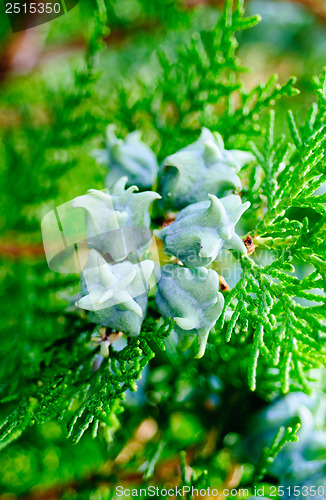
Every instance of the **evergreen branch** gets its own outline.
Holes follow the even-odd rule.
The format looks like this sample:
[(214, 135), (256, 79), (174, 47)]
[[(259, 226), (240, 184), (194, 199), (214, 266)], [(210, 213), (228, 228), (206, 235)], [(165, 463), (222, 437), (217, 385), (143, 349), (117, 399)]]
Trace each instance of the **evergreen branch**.
[(253, 482), (255, 483), (262, 480), (271, 464), (273, 463), (280, 452), (288, 443), (293, 443), (298, 441), (297, 433), (301, 427), (301, 423), (297, 423), (294, 427), (287, 427), (281, 426), (276, 435), (270, 447), (263, 449), (261, 456), (258, 461), (255, 468), (255, 473)]
[(48, 347), (48, 351), (51, 355), (51, 360), (38, 376), (37, 380), (26, 381), (21, 400), (16, 407), (3, 421), (0, 439), (3, 447), (19, 435), (27, 427), (36, 422), (40, 423), (55, 418), (63, 419), (73, 406), (78, 406), (68, 424), (68, 436), (75, 432), (74, 442), (78, 442), (88, 428), (92, 423), (92, 435), (96, 436), (100, 421), (105, 424), (109, 432), (113, 432), (118, 425), (117, 414), (123, 410), (121, 403), (127, 390), (136, 391), (136, 382), (141, 375), (143, 369), (155, 355), (150, 343), (164, 350), (163, 340), (170, 334), (174, 323), (168, 320), (160, 327), (152, 329), (154, 324), (150, 319), (145, 325), (139, 337), (129, 339), (126, 347), (120, 351), (112, 351), (109, 360), (103, 360), (100, 366), (96, 368), (96, 354), (86, 341), (84, 334), (75, 342), (73, 353), (68, 342), (65, 350), (62, 344), (55, 349), (55, 344)]

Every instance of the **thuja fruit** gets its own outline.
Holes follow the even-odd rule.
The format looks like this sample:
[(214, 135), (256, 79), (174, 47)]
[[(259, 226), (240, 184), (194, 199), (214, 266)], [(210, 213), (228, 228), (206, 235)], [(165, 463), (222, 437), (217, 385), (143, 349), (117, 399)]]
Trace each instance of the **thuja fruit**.
[(126, 175), (128, 179), (128, 186), (135, 184), (141, 188), (151, 188), (155, 181), (158, 171), (158, 165), (156, 157), (152, 150), (141, 140), (141, 133), (137, 131), (132, 132), (123, 140), (116, 137), (115, 132), (115, 126), (111, 124), (106, 128), (106, 148), (94, 151), (94, 155), (100, 163), (104, 164), (108, 169), (108, 173), (105, 180), (106, 187), (110, 188), (119, 180), (122, 175)]
[[(85, 211), (87, 240), (89, 251), (87, 263), (81, 274), (82, 295), (75, 305), (89, 311), (90, 319), (100, 325), (121, 331), (127, 335), (138, 335), (147, 311), (147, 295), (153, 288), (150, 278), (156, 275), (156, 302), (158, 311), (163, 318), (174, 318), (174, 335), (181, 349), (186, 349), (195, 343), (198, 358), (204, 354), (208, 335), (222, 312), (225, 300), (219, 290), (219, 276), (211, 267), (224, 249), (246, 254), (247, 250), (234, 228), (244, 212), (250, 206), (249, 202), (243, 203), (238, 193), (241, 189), (241, 182), (238, 174), (241, 167), (252, 159), (250, 153), (235, 150), (231, 151), (225, 149), (221, 136), (203, 128), (199, 139), (194, 143), (167, 157), (158, 171), (154, 154), (140, 139), (139, 133), (129, 134), (124, 141), (115, 137), (112, 126), (107, 129), (107, 147), (98, 156), (102, 162), (106, 162), (109, 171), (106, 181), (108, 188), (106, 192), (91, 190), (86, 195), (78, 197), (73, 201), (73, 208), (81, 208)], [(170, 262), (157, 271), (158, 263), (151, 260), (150, 238), (137, 238), (137, 233), (152, 227), (149, 208), (152, 202), (159, 203), (164, 215), (172, 210), (178, 212), (172, 223), (155, 231), (155, 235), (163, 241), (166, 258), (170, 257)], [(137, 193), (138, 187), (142, 188), (157, 184), (159, 192), (147, 191)], [(130, 233), (134, 243), (130, 245)]]
[(166, 209), (179, 210), (195, 202), (207, 200), (208, 192), (221, 197), (234, 192), (238, 193), (241, 189), (241, 181), (238, 174), (242, 166), (250, 162), (253, 158), (252, 153), (236, 150), (226, 150), (220, 134), (211, 132), (203, 126), (201, 134), (197, 141), (169, 156), (163, 161), (159, 171), (158, 179), (159, 183), (159, 192), (163, 195), (160, 205)]
[(239, 451), (243, 458), (249, 458), (254, 462), (258, 461), (262, 449), (269, 449), (274, 438), (280, 427), (294, 426), (297, 422), (301, 424), (297, 435), (298, 439), (294, 442), (287, 443), (279, 452), (274, 460), (267, 463), (267, 473), (279, 479), (279, 483), (293, 492), (296, 485), (305, 486), (309, 488), (320, 488), (324, 493), (326, 485), (325, 471), (326, 465), (325, 453), (326, 433), (321, 424), (325, 421), (326, 413), (326, 397), (324, 392), (317, 390), (314, 394), (308, 395), (302, 392), (296, 392), (288, 394), (283, 398), (277, 400), (271, 405), (257, 413), (252, 419), (249, 434), (239, 445)]

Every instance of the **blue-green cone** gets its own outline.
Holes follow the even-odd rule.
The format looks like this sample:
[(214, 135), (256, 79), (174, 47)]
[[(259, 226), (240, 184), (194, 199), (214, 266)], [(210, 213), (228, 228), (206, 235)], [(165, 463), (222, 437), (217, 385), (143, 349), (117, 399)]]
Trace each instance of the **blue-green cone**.
[(190, 205), (179, 212), (174, 222), (158, 231), (156, 231), (156, 235), (164, 241), (164, 249), (167, 254), (175, 256), (179, 260), (188, 267), (200, 267), (209, 265), (213, 261), (214, 261), (222, 249), (233, 249), (245, 254), (246, 248), (242, 240), (235, 232), (235, 226), (244, 212), (250, 205), (249, 201), (242, 204), (241, 199), (238, 195), (232, 195), (219, 199), (214, 195), (209, 195), (209, 200), (200, 202)]
[(134, 264), (128, 261), (113, 265), (109, 264), (96, 250), (92, 249), (89, 252), (87, 263), (82, 273), (82, 298), (75, 303), (77, 307), (90, 311), (89, 318), (97, 324), (121, 331), (131, 336), (138, 335), (146, 312), (147, 304), (147, 296), (149, 288), (149, 281), (154, 268), (154, 262), (147, 260)]
[(242, 167), (253, 159), (252, 153), (236, 150), (226, 150), (221, 136), (217, 133), (213, 134), (207, 128), (203, 127), (199, 139), (176, 153), (167, 157), (163, 162), (159, 171), (159, 191), (162, 196), (161, 207), (172, 210), (179, 210), (190, 204), (207, 199), (208, 192), (219, 196), (227, 194), (233, 191), (237, 192), (241, 191), (241, 181), (237, 174)]
[(141, 134), (138, 130), (128, 134), (124, 140), (117, 138), (114, 132), (115, 125), (108, 125), (106, 132), (106, 149), (100, 150), (96, 150), (94, 153), (95, 158), (101, 163), (108, 167), (109, 171), (105, 184), (109, 189), (119, 180), (121, 176), (127, 176), (128, 179), (127, 184), (129, 186), (134, 184), (141, 188), (151, 188), (156, 180), (158, 169), (158, 165), (156, 157), (152, 150), (141, 140)]
[[(254, 462), (260, 458), (262, 448), (269, 448), (280, 427), (292, 426), (299, 421), (301, 426), (297, 433), (298, 441), (286, 444), (268, 468), (268, 473), (278, 478), (284, 487), (289, 487), (292, 492), (295, 485), (304, 486), (324, 487), (326, 493), (326, 396), (322, 391), (310, 396), (301, 392), (291, 393), (267, 407), (266, 409), (258, 413), (251, 423), (252, 432), (239, 446), (241, 453), (248, 455)], [(292, 494), (285, 497), (291, 499), (296, 497)]]
[(149, 228), (150, 223), (149, 206), (154, 200), (160, 198), (160, 195), (152, 191), (148, 191), (134, 194), (138, 189), (135, 185), (125, 189), (127, 178), (123, 176), (112, 188), (109, 192), (105, 192), (97, 190), (91, 190), (85, 195), (75, 198), (72, 203), (73, 208), (83, 208), (86, 212), (86, 229), (88, 244), (89, 248), (94, 248), (103, 254), (109, 255), (112, 261), (120, 261), (127, 257), (127, 255), (135, 251), (143, 251), (147, 244), (151, 239)]
[(186, 350), (197, 338), (199, 349), (196, 357), (202, 357), (204, 353), (208, 335), (219, 317), (223, 309), (224, 301), (223, 295), (219, 291), (219, 279), (218, 274), (214, 271), (203, 268), (199, 269), (190, 269), (174, 264), (169, 264), (162, 267), (156, 298), (156, 304), (161, 315), (165, 318), (172, 317), (175, 321), (175, 325), (174, 330), (178, 336), (180, 349)]

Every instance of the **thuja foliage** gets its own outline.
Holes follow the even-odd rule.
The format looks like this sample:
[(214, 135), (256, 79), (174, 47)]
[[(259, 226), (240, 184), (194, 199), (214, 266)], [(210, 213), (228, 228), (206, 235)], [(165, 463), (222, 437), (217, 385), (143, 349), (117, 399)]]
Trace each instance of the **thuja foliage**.
[[(87, 262), (80, 276), (59, 276), (37, 263), (20, 282), (30, 301), (20, 319), (27, 337), (18, 336), (19, 322), (15, 320), (15, 348), (4, 348), (1, 395), (6, 411), (1, 424), (2, 447), (17, 439), (28, 427), (55, 419), (64, 421), (75, 443), (86, 433), (109, 442), (117, 455), (143, 419), (151, 414), (161, 425), (155, 441), (146, 448), (141, 471), (146, 482), (154, 477), (157, 464), (176, 438), (168, 424), (183, 409), (195, 414), (206, 403), (200, 418), (202, 428), (209, 428), (212, 415), (219, 424), (219, 437), (214, 437), (213, 451), (199, 451), (190, 467), (185, 454), (181, 454), (182, 483), (207, 487), (209, 474), (217, 470), (222, 482), (226, 480), (225, 462), (239, 461), (256, 464), (254, 473), (243, 474), (242, 483), (250, 486), (266, 477), (286, 485), (307, 484), (310, 470), (318, 485), (324, 485), (322, 451), (309, 443), (304, 432), (313, 432), (318, 443), (318, 425), (324, 429), (324, 420), (314, 421), (318, 405), (311, 393), (316, 391), (322, 401), (326, 327), (325, 288), (325, 164), (326, 70), (313, 80), (314, 101), (304, 119), (288, 110), (286, 126), (276, 101), (282, 100), (282, 108), (290, 108), (299, 94), (293, 79), (278, 85), (276, 75), (248, 90), (244, 82), (247, 70), (237, 57), (237, 34), (258, 24), (259, 16), (245, 17), (243, 1), (226, 0), (222, 13), (214, 11), (206, 25), (196, 22), (176, 4), (169, 4), (172, 26), (181, 26), (178, 43), (172, 28), (157, 48), (149, 77), (114, 82), (104, 107), (100, 99), (101, 66), (97, 62), (110, 21), (117, 28), (123, 23), (110, 3), (99, 3), (92, 19), (85, 61), (75, 73), (72, 89), (46, 89), (45, 101), (58, 103), (49, 112), (56, 127), (31, 125), (28, 109), (22, 118), (25, 137), (8, 133), (5, 148), (9, 167), (5, 185), (11, 186), (17, 163), (21, 164), (22, 186), (24, 178), (46, 210), (51, 199), (58, 199), (59, 177), (86, 161), (96, 172), (94, 183), (73, 193), (73, 210), (83, 210), (88, 251)], [(294, 391), (259, 414), (262, 430), (255, 435), (255, 420), (250, 421), (247, 438), (234, 446), (232, 435), (246, 432), (246, 422), (234, 416), (250, 415), (259, 405)], [(6, 220), (8, 231), (23, 224), (26, 231), (37, 228), (39, 213), (36, 209), (26, 215), (22, 207)], [(160, 18), (160, 10), (140, 1), (141, 18)], [(21, 270), (14, 266), (4, 282), (12, 294), (16, 284), (12, 276)], [(19, 204), (24, 208), (31, 193), (20, 191)], [(135, 391), (136, 409), (129, 401)], [(295, 411), (287, 406), (293, 395)], [(121, 443), (114, 439), (120, 431)], [(7, 208), (13, 203), (8, 194)], [(54, 182), (44, 182), (49, 175)]]

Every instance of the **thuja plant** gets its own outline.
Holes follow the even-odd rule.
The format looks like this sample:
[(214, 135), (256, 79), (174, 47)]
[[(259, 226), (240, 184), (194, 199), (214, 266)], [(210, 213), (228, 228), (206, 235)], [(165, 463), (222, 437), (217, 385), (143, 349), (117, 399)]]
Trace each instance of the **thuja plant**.
[[(325, 184), (325, 161), (326, 71), (312, 81), (316, 99), (301, 122), (291, 111), (278, 115), (273, 108), (280, 98), (285, 109), (298, 94), (294, 78), (280, 86), (275, 76), (248, 91), (240, 77), (244, 70), (237, 56), (236, 32), (255, 26), (258, 16), (246, 18), (242, 2), (227, 1), (215, 25), (189, 33), (185, 27), (186, 43), (158, 51), (159, 72), (148, 84), (138, 80), (131, 91), (126, 81), (112, 106), (107, 128), (104, 147), (87, 151), (104, 168), (101, 187), (81, 194), (72, 201), (72, 214), (83, 214), (86, 247), (77, 248), (82, 262), (77, 291), (65, 290), (66, 301), (60, 308), (61, 328), (54, 341), (49, 334), (35, 354), (32, 375), (11, 377), (3, 401), (12, 407), (0, 426), (3, 447), (18, 437), (28, 426), (57, 418), (67, 419), (68, 433), (77, 443), (88, 429), (94, 437), (102, 436), (115, 447), (114, 434), (129, 421), (124, 417), (131, 391), (139, 395), (138, 407), (126, 413), (133, 427), (154, 407), (161, 414), (162, 434), (143, 471), (146, 480), (152, 477), (165, 446), (173, 441), (163, 425), (175, 411), (185, 407), (198, 414), (204, 397), (213, 402), (220, 438), (216, 439), (214, 453), (219, 453), (232, 433), (248, 433), (246, 439), (232, 450), (237, 460), (256, 464), (250, 484), (271, 477), (288, 485), (307, 483), (310, 470), (320, 486), (324, 467), (318, 427), (325, 428), (324, 415), (312, 393), (323, 402), (326, 319)], [(251, 414), (235, 420), (241, 410), (241, 393), (250, 403), (253, 391), (261, 404), (293, 392), (259, 416), (264, 430), (257, 436)], [(170, 386), (160, 393), (151, 369), (168, 365)], [(193, 469), (189, 482), (206, 485), (208, 480), (199, 457), (197, 474)], [(159, 392), (161, 400), (146, 400), (141, 391), (141, 378), (146, 386)], [(212, 457), (205, 465), (210, 471), (217, 467)], [(311, 431), (315, 439), (312, 444), (305, 435)], [(203, 422), (210, 420), (204, 411)]]

